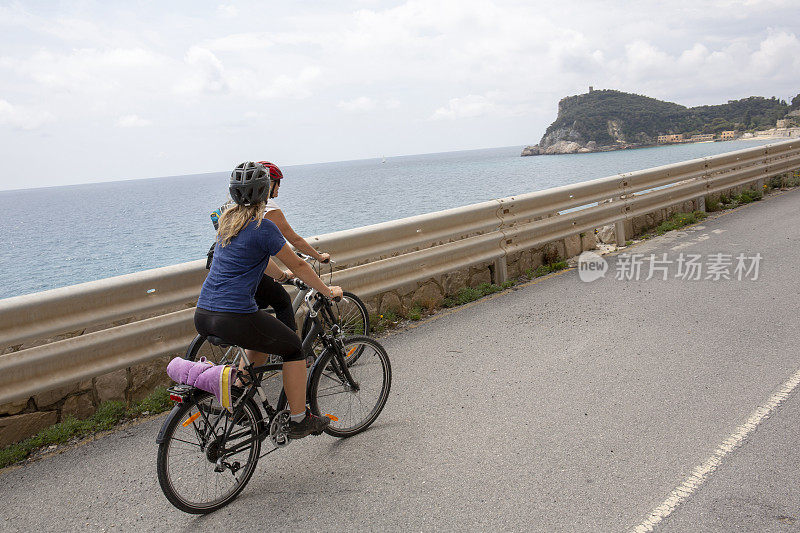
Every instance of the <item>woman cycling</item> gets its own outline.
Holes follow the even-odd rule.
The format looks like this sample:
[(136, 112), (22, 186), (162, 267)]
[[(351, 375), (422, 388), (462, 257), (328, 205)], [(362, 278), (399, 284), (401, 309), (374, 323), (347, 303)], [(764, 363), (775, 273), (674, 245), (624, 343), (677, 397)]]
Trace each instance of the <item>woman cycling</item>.
[[(281, 283), (293, 277), (293, 273), (283, 271), (274, 262), (270, 261), (264, 275), (259, 282), (255, 294), (256, 303), (261, 310), (269, 306), (274, 309), (276, 317), (295, 332), (297, 328), (291, 298)], [(323, 263), (329, 262), (330, 254), (317, 252), (305, 239), (295, 232), (274, 200), (278, 195), (283, 174), (277, 166), (268, 161), (257, 162), (264, 166), (269, 172), (269, 193), (266, 204), (264, 216), (275, 224), (285, 238), (298, 250)], [(212, 214), (212, 221), (217, 225), (215, 218), (221, 213), (234, 204), (230, 201)]]
[(260, 163), (246, 162), (236, 167), (231, 175), (229, 190), (235, 205), (224, 211), (219, 219), (216, 247), (208, 276), (203, 284), (194, 317), (195, 326), (199, 334), (206, 336), (212, 335), (246, 349), (247, 357), (256, 365), (264, 364), (268, 353), (283, 357), (283, 382), (290, 409), (289, 437), (295, 439), (322, 432), (330, 420), (310, 413), (305, 407), (306, 393), (306, 367), (301, 348), (301, 341), (295, 332), (276, 318), (258, 308), (255, 299), (256, 290), (271, 256), (277, 257), (309, 286), (332, 298), (342, 298), (342, 289), (337, 286), (326, 286), (309, 265), (296, 256), (275, 224), (263, 216), (270, 188), (269, 171)]

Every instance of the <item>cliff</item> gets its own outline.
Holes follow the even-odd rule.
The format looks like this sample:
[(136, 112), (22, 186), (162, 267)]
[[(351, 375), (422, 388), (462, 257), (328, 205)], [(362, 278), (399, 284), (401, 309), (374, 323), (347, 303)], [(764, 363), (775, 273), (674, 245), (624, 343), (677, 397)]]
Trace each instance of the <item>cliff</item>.
[(525, 147), (521, 155), (577, 153), (640, 147), (655, 144), (659, 135), (682, 133), (686, 135), (705, 134), (715, 134), (727, 130), (753, 130), (774, 126), (776, 121), (785, 116), (800, 103), (796, 96), (791, 105), (774, 97), (769, 99), (755, 96), (740, 100), (731, 100), (726, 104), (688, 108), (678, 104), (640, 95), (613, 90), (597, 90), (584, 94), (563, 98), (558, 104), (558, 114), (556, 119), (547, 129), (539, 144)]

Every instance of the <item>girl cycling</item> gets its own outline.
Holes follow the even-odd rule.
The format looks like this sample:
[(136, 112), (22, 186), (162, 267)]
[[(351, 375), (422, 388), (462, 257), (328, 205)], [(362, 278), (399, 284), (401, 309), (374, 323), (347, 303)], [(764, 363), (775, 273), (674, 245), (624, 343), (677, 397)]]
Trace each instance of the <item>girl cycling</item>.
[(259, 308), (255, 299), (256, 290), (271, 256), (277, 257), (298, 277), (308, 285), (328, 297), (341, 299), (342, 289), (337, 286), (328, 286), (314, 273), (313, 269), (293, 252), (276, 225), (265, 217), (264, 212), (273, 181), (267, 169), (261, 163), (245, 162), (236, 167), (231, 175), (229, 190), (235, 205), (224, 211), (219, 219), (216, 247), (208, 275), (202, 287), (194, 318), (196, 330), (202, 335), (219, 337), (228, 343), (245, 348), (248, 358), (256, 365), (264, 364), (268, 353), (283, 357), (283, 384), (290, 408), (289, 436), (296, 439), (312, 434), (319, 435), (330, 422), (328, 418), (315, 416), (306, 409), (306, 367), (299, 338), (295, 332), (279, 320)]
[[(281, 284), (292, 277), (294, 273), (282, 271), (274, 262), (270, 261), (264, 275), (259, 282), (254, 297), (259, 308), (263, 309), (270, 306), (274, 309), (276, 317), (295, 332), (297, 328), (290, 296)], [(323, 263), (327, 263), (330, 258), (330, 254), (317, 252), (303, 237), (296, 233), (286, 219), (281, 209), (274, 201), (278, 194), (283, 174), (277, 166), (268, 161), (259, 161), (269, 173), (269, 192), (265, 206), (264, 217), (274, 223), (278, 228), (283, 236), (293, 245), (295, 249), (304, 253)], [(217, 219), (226, 209), (236, 204), (229, 202), (212, 213), (212, 221), (217, 229)]]

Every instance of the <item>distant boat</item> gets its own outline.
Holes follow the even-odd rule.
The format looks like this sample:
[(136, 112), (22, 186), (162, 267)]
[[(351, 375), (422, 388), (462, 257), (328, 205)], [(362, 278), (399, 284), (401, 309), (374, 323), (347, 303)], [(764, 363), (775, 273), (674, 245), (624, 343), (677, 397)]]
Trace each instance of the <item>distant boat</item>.
[(386, 163), (386, 159), (387, 158), (383, 157), (381, 163)]

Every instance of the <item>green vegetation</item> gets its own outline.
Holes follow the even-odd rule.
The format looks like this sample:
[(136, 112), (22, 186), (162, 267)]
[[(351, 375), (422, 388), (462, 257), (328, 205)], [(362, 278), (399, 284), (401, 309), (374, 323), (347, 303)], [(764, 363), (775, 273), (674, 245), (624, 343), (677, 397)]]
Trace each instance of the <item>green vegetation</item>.
[(111, 429), (123, 420), (134, 418), (147, 414), (153, 414), (169, 410), (172, 405), (165, 387), (157, 387), (152, 393), (142, 400), (126, 408), (125, 402), (115, 401), (110, 401), (102, 403), (91, 417), (85, 420), (79, 420), (71, 416), (61, 422), (43, 430), (36, 435), (16, 444), (11, 445), (0, 450), (0, 469), (25, 459), (34, 451), (46, 446), (66, 443), (74, 438), (85, 437), (98, 432)]
[(696, 211), (691, 213), (675, 213), (667, 220), (663, 222), (652, 231), (657, 235), (662, 235), (667, 232), (684, 227), (688, 225), (694, 224), (704, 219), (709, 215), (702, 211)]
[(531, 279), (540, 277), (548, 274), (554, 272), (562, 270), (567, 268), (568, 266), (567, 262), (563, 260), (560, 260), (555, 262), (541, 265), (535, 269), (528, 269), (526, 272), (527, 277)]
[(500, 285), (488, 283), (488, 282), (483, 283), (474, 288), (470, 287), (463, 287), (454, 295), (446, 297), (443, 301), (442, 306), (448, 308), (468, 303), (479, 299), (488, 295), (500, 292), (513, 286), (516, 282), (509, 280)]
[[(656, 141), (658, 135), (674, 133), (695, 134), (716, 134), (726, 130), (752, 130), (774, 127), (777, 120), (783, 117), (794, 107), (800, 107), (800, 95), (795, 96), (790, 107), (784, 100), (754, 96), (740, 100), (731, 100), (724, 104), (687, 108), (681, 105), (640, 95), (613, 90), (596, 90), (589, 93), (564, 98), (559, 103), (558, 117), (547, 129), (540, 145), (544, 145), (548, 135), (558, 130), (573, 130), (576, 137), (568, 139), (585, 142), (596, 141), (599, 146), (613, 145), (620, 141), (631, 143), (651, 143)], [(613, 132), (610, 126), (610, 120), (618, 124), (617, 132)]]
[[(706, 198), (706, 211), (713, 212), (729, 209), (763, 199), (763, 194), (762, 190), (746, 189), (736, 196), (721, 195), (717, 198)], [(767, 191), (772, 188), (779, 188), (784, 186), (793, 187), (800, 185), (800, 179), (793, 179), (792, 175), (784, 178), (778, 177), (766, 182), (763, 189)]]
[(761, 200), (763, 197), (763, 192), (759, 190), (745, 189), (740, 194), (736, 199), (737, 203), (741, 205)]
[(707, 212), (715, 212), (719, 211), (723, 209), (722, 204), (719, 198), (707, 197), (705, 201), (705, 207)]
[(387, 329), (395, 326), (399, 322), (401, 318), (395, 310), (389, 309), (382, 314), (370, 316), (370, 323), (372, 332), (377, 333), (381, 333)]

